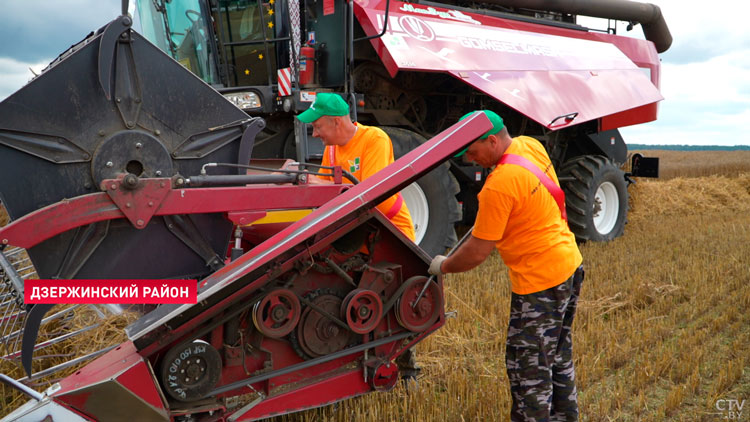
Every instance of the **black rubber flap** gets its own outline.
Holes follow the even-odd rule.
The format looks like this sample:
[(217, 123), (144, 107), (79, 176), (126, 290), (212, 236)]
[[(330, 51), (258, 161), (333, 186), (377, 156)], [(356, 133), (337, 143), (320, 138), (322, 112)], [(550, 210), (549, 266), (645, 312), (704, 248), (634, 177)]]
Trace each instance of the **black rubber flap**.
[[(130, 18), (120, 17), (63, 54), (43, 73), (0, 104), (0, 198), (13, 219), (63, 199), (99, 191), (99, 181), (127, 171), (141, 177), (161, 177), (198, 175), (202, 164), (209, 162), (237, 162), (242, 134), (248, 117), (213, 89), (128, 27)], [(208, 273), (207, 258), (194, 251), (176, 236), (161, 217), (156, 217), (142, 230), (137, 230), (126, 220), (113, 220), (107, 226), (70, 230), (31, 248), (29, 252), (41, 278), (150, 278), (199, 277)], [(224, 256), (232, 225), (219, 215), (192, 215), (188, 223), (200, 233), (200, 238), (190, 240), (209, 246), (219, 256)], [(236, 168), (222, 174), (236, 174)]]

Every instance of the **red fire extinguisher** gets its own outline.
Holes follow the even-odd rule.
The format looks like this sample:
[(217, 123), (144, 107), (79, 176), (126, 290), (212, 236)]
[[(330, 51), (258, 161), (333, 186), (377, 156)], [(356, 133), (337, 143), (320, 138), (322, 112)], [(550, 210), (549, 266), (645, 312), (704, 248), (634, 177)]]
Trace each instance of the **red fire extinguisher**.
[(313, 82), (315, 69), (315, 49), (308, 44), (306, 44), (300, 49), (299, 64), (299, 73), (300, 85), (306, 85)]

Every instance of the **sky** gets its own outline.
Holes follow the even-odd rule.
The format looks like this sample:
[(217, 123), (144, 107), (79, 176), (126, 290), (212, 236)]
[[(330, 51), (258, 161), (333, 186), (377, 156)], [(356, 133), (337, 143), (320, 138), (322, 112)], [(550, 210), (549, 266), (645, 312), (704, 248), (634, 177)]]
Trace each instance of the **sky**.
[[(660, 55), (662, 62), (661, 92), (665, 99), (659, 105), (659, 118), (654, 122), (623, 128), (622, 133), (627, 143), (655, 144), (722, 145), (750, 145), (750, 137), (747, 127), (750, 122), (750, 27), (746, 21), (750, 13), (750, 0), (715, 0), (710, 7), (697, 7), (697, 3), (680, 0), (650, 0), (660, 7), (674, 39), (671, 49)], [(0, 101), (21, 87), (32, 77), (31, 68), (38, 72), (60, 53), (120, 14), (121, 0), (1, 0), (3, 11), (0, 22)], [(618, 34), (643, 38), (640, 26), (628, 33), (622, 24), (618, 29)], [(586, 25), (597, 26), (596, 22), (587, 21)]]

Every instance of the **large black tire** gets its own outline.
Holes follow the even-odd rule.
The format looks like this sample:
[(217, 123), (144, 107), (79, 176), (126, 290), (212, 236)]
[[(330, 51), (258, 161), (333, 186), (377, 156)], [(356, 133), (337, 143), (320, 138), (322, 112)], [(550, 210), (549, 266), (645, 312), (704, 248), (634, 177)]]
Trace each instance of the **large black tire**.
[(566, 207), (569, 227), (579, 242), (592, 241), (610, 241), (622, 235), (627, 220), (628, 202), (627, 184), (622, 170), (604, 156), (586, 155), (573, 158), (563, 164), (560, 169), (559, 174), (566, 196)]
[[(448, 248), (454, 247), (457, 240), (454, 223), (461, 219), (460, 208), (455, 196), (460, 190), (459, 184), (450, 172), (448, 163), (444, 163), (403, 190), (402, 194), (412, 216), (417, 237), (416, 241), (422, 249), (431, 256), (438, 254), (444, 254)], [(405, 129), (394, 127), (381, 127), (391, 138), (394, 150), (394, 158), (398, 159), (427, 140), (417, 133)]]

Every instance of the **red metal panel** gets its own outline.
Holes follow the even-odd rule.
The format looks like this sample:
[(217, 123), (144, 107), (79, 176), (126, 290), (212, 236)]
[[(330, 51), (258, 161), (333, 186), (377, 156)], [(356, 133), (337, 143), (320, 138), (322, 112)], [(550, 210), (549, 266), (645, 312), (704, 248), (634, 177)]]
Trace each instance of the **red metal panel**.
[(652, 103), (623, 112), (604, 117), (601, 119), (600, 130), (603, 131), (620, 128), (625, 126), (649, 122), (657, 119), (658, 103)]
[[(557, 120), (554, 124), (549, 124), (557, 117), (565, 114), (578, 113), (577, 117), (568, 124), (576, 124), (635, 108), (661, 100), (661, 96), (642, 72), (637, 69), (625, 70), (579, 71), (563, 71), (549, 72), (527, 71), (473, 72), (448, 72), (498, 100), (550, 129), (559, 129), (567, 125), (564, 119)], [(651, 87), (647, 90), (639, 89), (644, 86)]]
[[(399, 70), (434, 71), (449, 73), (513, 108), (548, 128), (557, 129), (565, 125), (549, 125), (557, 116), (578, 112), (573, 124), (577, 124), (659, 101), (663, 97), (639, 66), (658, 71), (658, 60), (643, 51), (654, 48), (648, 41), (619, 41), (619, 37), (603, 37), (581, 31), (556, 28), (429, 6), (391, 1), (386, 35), (371, 41), (392, 76)], [(385, 0), (363, 0), (358, 2), (355, 12), (366, 33), (371, 36), (383, 30)], [(642, 58), (638, 65), (613, 43), (614, 38), (634, 58)]]
[[(243, 211), (262, 211), (278, 209), (313, 208), (321, 205), (347, 188), (339, 185), (270, 186), (260, 186), (254, 185), (243, 187), (175, 189), (170, 190), (154, 215), (165, 215)], [(40, 209), (29, 214), (0, 229), (0, 242), (7, 245), (29, 248), (53, 236), (76, 227), (108, 219), (125, 218), (124, 214), (106, 193), (94, 193), (59, 202)], [(140, 204), (146, 208), (148, 204)]]
[(143, 360), (141, 356), (137, 354), (136, 350), (132, 342), (127, 341), (119, 346), (87, 365), (75, 373), (59, 381), (61, 388), (53, 396), (60, 396), (83, 387), (111, 378), (123, 372), (128, 368)]
[(147, 403), (157, 409), (166, 409), (163, 397), (160, 393), (156, 385), (154, 375), (149, 368), (145, 360), (134, 366), (116, 378), (121, 385), (132, 392)]
[(268, 398), (237, 419), (239, 421), (247, 421), (260, 419), (304, 409), (321, 406), (366, 393), (372, 390), (368, 383), (364, 382), (363, 374), (361, 369), (357, 369), (350, 372), (328, 378), (322, 381), (288, 393)]
[[(154, 377), (145, 359), (136, 353), (133, 342), (126, 342), (59, 382), (62, 388), (52, 395), (55, 400), (68, 405), (99, 419), (110, 410), (115, 414), (127, 408), (136, 418), (148, 417), (152, 420), (166, 420), (168, 412)], [(106, 404), (103, 399), (111, 399), (112, 403)]]

